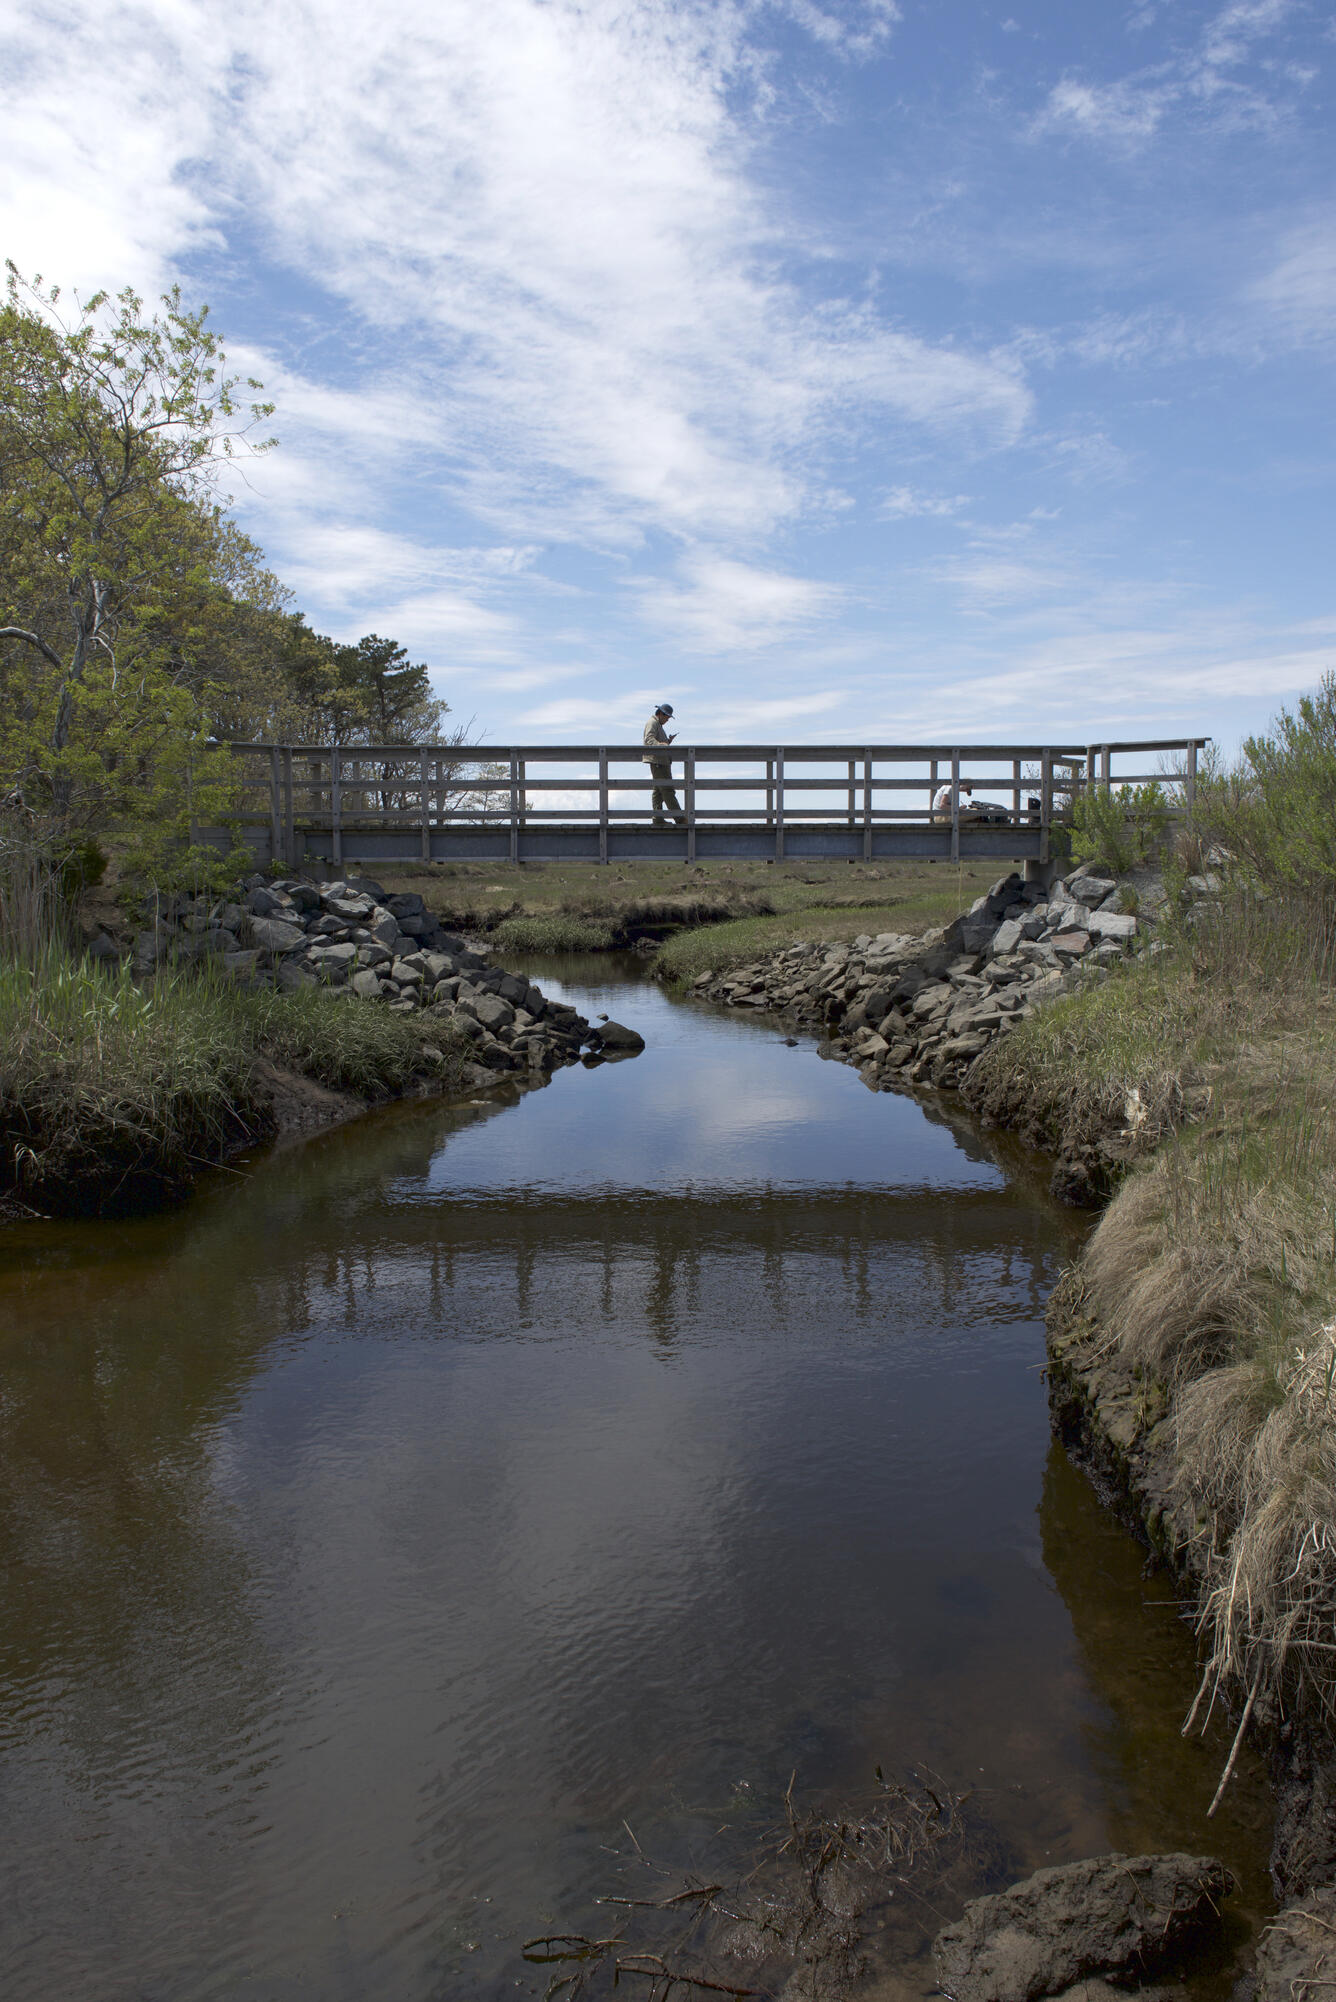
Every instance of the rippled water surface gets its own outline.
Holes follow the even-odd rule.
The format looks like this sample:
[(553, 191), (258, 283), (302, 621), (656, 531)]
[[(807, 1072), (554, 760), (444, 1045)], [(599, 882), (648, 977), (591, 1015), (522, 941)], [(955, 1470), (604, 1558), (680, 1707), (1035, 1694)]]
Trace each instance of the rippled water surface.
[(507, 1105), (397, 1107), (219, 1178), (179, 1213), (129, 1224), (18, 1223), (0, 1231), (0, 1992), (11, 2002), (282, 2002), (541, 1995), (546, 1972), (519, 1957), (526, 1935), (600, 1925), (595, 1898), (645, 1850), (671, 1872), (708, 1858), (738, 1869), (789, 1781), (823, 1802), (923, 1766), (973, 1798), (979, 1840), (971, 1889), (992, 1888), (1042, 1863), (1114, 1848), (1210, 1847), (1243, 1875), (1245, 1909), (1262, 1902), (1268, 1805), (1256, 1772), (1243, 1771), (1215, 1822), (1203, 1820), (1224, 1754), (1176, 1734), (1193, 1687), (1191, 1648), (1167, 1593), (1048, 1440), (1041, 1369), (1043, 1302), (1082, 1225), (1049, 1205), (1035, 1167), (907, 1099), (881, 1095), (760, 1023), (670, 1002), (627, 965), (568, 963), (569, 998), (639, 1026), (651, 1045), (637, 1061), (569, 1071)]

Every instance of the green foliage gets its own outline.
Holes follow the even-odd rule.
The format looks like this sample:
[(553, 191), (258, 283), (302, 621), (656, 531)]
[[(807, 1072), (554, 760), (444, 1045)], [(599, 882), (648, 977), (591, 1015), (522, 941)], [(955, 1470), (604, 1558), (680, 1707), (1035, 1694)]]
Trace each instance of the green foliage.
[(1240, 764), (1231, 771), (1214, 772), (1199, 793), (1199, 815), (1216, 839), (1266, 888), (1297, 895), (1329, 911), (1336, 899), (1336, 675), (1328, 673), (1314, 695), (1301, 697), (1296, 714), (1282, 709), (1269, 734), (1246, 739)]
[(369, 633), (354, 644), (341, 644), (308, 628), (299, 614), (287, 614), (282, 622), (274, 658), (292, 713), (288, 725), (271, 733), (290, 740), (353, 746), (361, 742), (384, 745), (438, 742), (448, 705), (432, 696), (429, 666), (410, 661), (406, 649), (393, 640)]
[(230, 456), (270, 406), (241, 402), (206, 312), (189, 313), (174, 290), (151, 317), (136, 294), (94, 295), (67, 320), (59, 311), (59, 292), (25, 287), (12, 267), (0, 326), (0, 779), (12, 809), (61, 849), (112, 822), (139, 822), (161, 846), (187, 838), (192, 817), (216, 819), (231, 795), (229, 762), (209, 745), (209, 716), (200, 661), (223, 588), (218, 573), (242, 554), (212, 497), (211, 476), (218, 459)]
[(85, 890), (96, 886), (102, 882), (108, 865), (108, 856), (92, 837), (85, 837), (70, 844), (61, 858), (59, 869), (60, 890), (67, 903), (74, 904)]
[(1072, 853), (1077, 862), (1104, 862), (1120, 874), (1155, 861), (1169, 828), (1170, 800), (1159, 780), (1142, 785), (1118, 787), (1107, 792), (1097, 788), (1081, 793), (1074, 802), (1072, 816)]

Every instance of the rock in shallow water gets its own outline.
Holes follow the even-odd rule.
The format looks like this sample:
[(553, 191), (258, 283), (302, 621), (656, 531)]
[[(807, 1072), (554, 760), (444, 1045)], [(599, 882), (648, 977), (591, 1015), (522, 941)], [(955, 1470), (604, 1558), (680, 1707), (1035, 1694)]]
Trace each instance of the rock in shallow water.
[(960, 1919), (940, 1932), (933, 1947), (941, 1987), (954, 2002), (1034, 2002), (1059, 1995), (1092, 1977), (1113, 1976), (1125, 1982), (1174, 1964), (1218, 1933), (1220, 1902), (1236, 1887), (1231, 1873), (1215, 1859), (1173, 1853), (1132, 1857), (1115, 1854), (1044, 1869), (1000, 1894), (970, 1901)]
[(638, 1032), (610, 1019), (591, 1032), (588, 1041), (603, 1052), (639, 1052), (645, 1048), (645, 1042)]

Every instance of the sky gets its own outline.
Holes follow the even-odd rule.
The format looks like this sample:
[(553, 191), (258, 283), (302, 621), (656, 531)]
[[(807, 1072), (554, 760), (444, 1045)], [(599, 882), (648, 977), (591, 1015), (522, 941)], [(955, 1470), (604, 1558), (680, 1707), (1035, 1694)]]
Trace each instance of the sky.
[(494, 743), (635, 740), (654, 701), (673, 701), (684, 742), (1048, 742), (1211, 734), (1229, 748), (1336, 666), (1333, 492), (1336, 207), (1330, 103), (1336, 24), (1314, 0), (1109, 0), (1084, 8), (1060, 0), (502, 0), (74, 0), (9, 3), (0, 26), (0, 255), (69, 289), (180, 286), (224, 331), (233, 364), (264, 379), (279, 448), (236, 473), (236, 514), (314, 626), (341, 639), (389, 633), (427, 663), (454, 717)]

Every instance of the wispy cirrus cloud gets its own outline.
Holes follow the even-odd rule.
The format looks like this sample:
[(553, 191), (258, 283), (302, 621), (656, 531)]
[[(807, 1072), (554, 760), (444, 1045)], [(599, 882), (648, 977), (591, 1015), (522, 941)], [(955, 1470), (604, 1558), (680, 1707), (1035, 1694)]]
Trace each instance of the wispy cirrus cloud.
[(952, 496), (922, 492), (908, 486), (897, 486), (889, 491), (882, 500), (878, 510), (883, 519), (895, 520), (917, 517), (949, 519), (970, 503), (970, 496), (961, 494)]
[(1131, 145), (1150, 140), (1175, 113), (1188, 113), (1227, 128), (1273, 124), (1286, 112), (1314, 76), (1308, 65), (1279, 62), (1257, 63), (1257, 44), (1278, 33), (1295, 9), (1295, 0), (1234, 0), (1206, 23), (1194, 44), (1171, 58), (1109, 82), (1093, 82), (1079, 75), (1067, 75), (1051, 88), (1046, 103), (1030, 128), (1034, 136), (1069, 130), (1095, 140)]
[(1336, 330), (1336, 211), (1321, 214), (1283, 233), (1277, 263), (1248, 288), (1248, 302), (1261, 309), (1282, 333), (1297, 344), (1331, 341)]
[(681, 563), (681, 581), (656, 580), (636, 586), (643, 614), (696, 650), (714, 654), (757, 650), (787, 638), (836, 610), (842, 600), (840, 591), (823, 582), (756, 567), (723, 557), (695, 554)]

